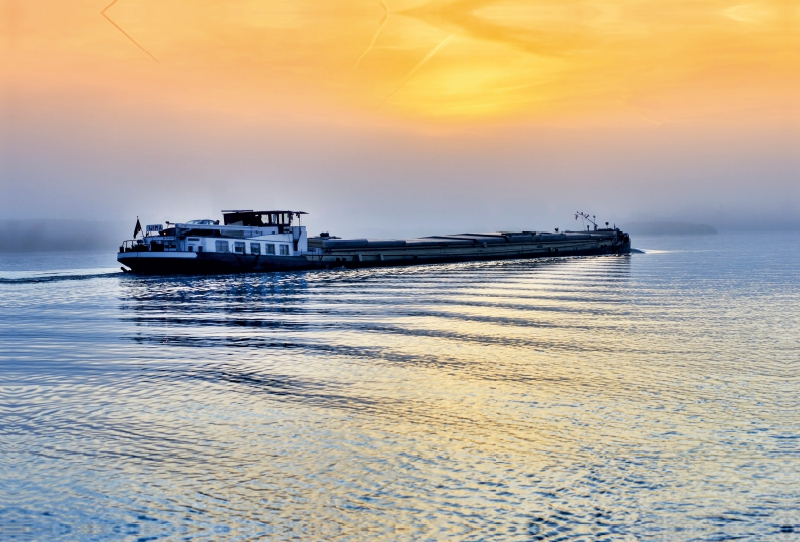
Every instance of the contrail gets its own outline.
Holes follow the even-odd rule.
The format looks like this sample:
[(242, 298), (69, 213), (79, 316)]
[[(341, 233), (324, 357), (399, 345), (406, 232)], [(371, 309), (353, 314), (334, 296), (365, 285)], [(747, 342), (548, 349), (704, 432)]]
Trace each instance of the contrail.
[(350, 80), (358, 68), (364, 57), (372, 50), (388, 19), (389, 13), (388, 6), (381, 0), (378, 2), (385, 9), (385, 14), (379, 23), (379, 27), (365, 51), (358, 57), (346, 79), (344, 85), (338, 94), (341, 94), (347, 86)]
[(413, 77), (415, 73), (439, 51), (453, 36), (452, 34), (448, 36), (430, 52), (408, 73), (400, 85), (396, 89), (383, 99), (383, 101), (375, 108), (378, 109), (389, 99), (395, 94)]
[(107, 16), (105, 12), (115, 4), (119, 0), (113, 0), (109, 5), (100, 12), (103, 17), (104, 17), (115, 27), (133, 43), (140, 49), (148, 55), (154, 60), (158, 63), (161, 63), (154, 56), (137, 42), (118, 25), (111, 19)]

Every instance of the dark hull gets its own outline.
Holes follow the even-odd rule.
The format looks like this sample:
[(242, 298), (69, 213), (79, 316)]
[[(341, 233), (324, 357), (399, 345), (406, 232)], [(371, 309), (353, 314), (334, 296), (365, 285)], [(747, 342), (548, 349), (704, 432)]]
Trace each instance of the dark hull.
[(134, 273), (149, 274), (214, 274), (285, 271), (298, 270), (313, 268), (305, 257), (278, 257), (245, 255), (225, 253), (197, 253), (191, 258), (173, 258), (167, 253), (132, 252), (118, 254), (117, 260), (123, 265), (129, 267)]
[(445, 263), (584, 256), (594, 256), (630, 253), (630, 243), (613, 247), (605, 247), (582, 250), (565, 250), (556, 253), (550, 252), (521, 250), (502, 254), (483, 254), (467, 250), (459, 254), (440, 255), (428, 253), (397, 255), (390, 259), (361, 259), (366, 257), (359, 254), (342, 255), (339, 261), (333, 261), (329, 258), (310, 256), (284, 256), (280, 257), (256, 255), (221, 253), (177, 253), (173, 254), (165, 253), (135, 252), (119, 253), (117, 259), (123, 265), (129, 267), (134, 273), (149, 274), (215, 274), (261, 272), (273, 272), (347, 267), (352, 268), (385, 267)]

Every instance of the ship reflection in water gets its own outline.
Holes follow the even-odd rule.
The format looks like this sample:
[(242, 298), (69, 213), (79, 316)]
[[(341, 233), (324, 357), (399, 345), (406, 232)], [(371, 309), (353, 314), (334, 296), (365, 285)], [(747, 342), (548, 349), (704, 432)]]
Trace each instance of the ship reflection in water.
[(20, 540), (184, 538), (423, 539), (752, 538), (794, 530), (799, 463), (795, 391), (785, 374), (798, 349), (798, 244), (792, 236), (743, 243), (739, 236), (713, 238), (651, 240), (661, 252), (629, 256), (201, 277), (144, 277), (78, 272), (42, 278), (6, 273), (0, 283), (2, 318), (0, 355), (2, 424), (0, 531)]

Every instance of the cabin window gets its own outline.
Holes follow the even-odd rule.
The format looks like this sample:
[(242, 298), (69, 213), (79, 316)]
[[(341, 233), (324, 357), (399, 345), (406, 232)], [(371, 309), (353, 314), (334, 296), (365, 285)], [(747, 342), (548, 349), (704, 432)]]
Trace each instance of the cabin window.
[(191, 242), (199, 242), (199, 238), (188, 238), (188, 241)]
[(275, 254), (275, 245), (270, 243), (266, 243), (265, 246), (266, 250), (266, 254)]
[(243, 254), (245, 253), (245, 249), (246, 243), (244, 242), (234, 242), (234, 252), (239, 254)]
[(288, 255), (289, 253), (289, 246), (287, 245), (281, 244), (280, 247), (280, 254), (283, 255)]
[(250, 253), (255, 255), (259, 255), (261, 252), (260, 247), (260, 243), (250, 243)]
[(229, 241), (224, 241), (218, 240), (215, 242), (216, 252), (219, 252), (226, 253), (230, 252), (229, 245)]

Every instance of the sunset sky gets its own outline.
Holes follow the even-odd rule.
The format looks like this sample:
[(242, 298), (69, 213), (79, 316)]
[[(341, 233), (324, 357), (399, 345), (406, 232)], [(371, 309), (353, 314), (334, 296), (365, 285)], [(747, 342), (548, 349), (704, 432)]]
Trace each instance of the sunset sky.
[(616, 222), (646, 218), (700, 220), (717, 225), (742, 221), (800, 221), (800, 3), (787, 1), (481, 0), (434, 1), (122, 0), (110, 1), (0, 0), (1, 91), (0, 218), (36, 217), (171, 220), (216, 216), (220, 208), (294, 208), (311, 212), (310, 225), (347, 234), (397, 235), (477, 229), (569, 227), (572, 212), (581, 209)]

